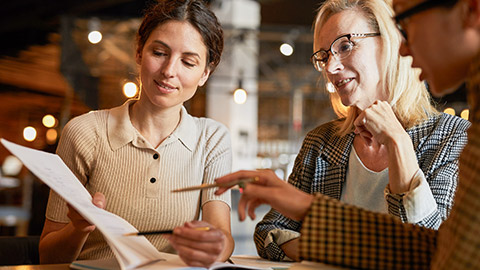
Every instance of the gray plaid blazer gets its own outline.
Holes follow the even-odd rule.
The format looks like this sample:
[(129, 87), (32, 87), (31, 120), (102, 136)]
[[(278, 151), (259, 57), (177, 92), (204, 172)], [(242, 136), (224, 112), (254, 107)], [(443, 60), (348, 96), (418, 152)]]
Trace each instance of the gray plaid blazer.
[[(458, 117), (442, 113), (432, 116), (422, 123), (407, 130), (412, 140), (420, 169), (422, 170), (431, 189), (438, 206), (437, 211), (416, 224), (436, 230), (447, 217), (452, 206), (458, 178), (458, 158), (467, 141), (466, 129), (470, 126), (469, 122)], [(339, 200), (342, 192), (343, 184), (346, 178), (349, 157), (354, 137), (354, 132), (342, 137), (335, 134), (335, 122), (339, 119), (320, 126), (309, 132), (295, 161), (294, 168), (289, 178), (289, 183), (307, 193), (320, 193)], [(273, 209), (257, 224), (254, 236), (255, 245), (260, 256), (272, 260), (284, 260), (285, 254), (275, 241), (265, 244), (269, 232), (275, 229), (290, 230), (300, 232), (302, 223), (289, 219)], [(392, 194), (387, 197), (388, 212), (392, 215), (397, 217), (405, 223), (407, 219), (401, 195)]]

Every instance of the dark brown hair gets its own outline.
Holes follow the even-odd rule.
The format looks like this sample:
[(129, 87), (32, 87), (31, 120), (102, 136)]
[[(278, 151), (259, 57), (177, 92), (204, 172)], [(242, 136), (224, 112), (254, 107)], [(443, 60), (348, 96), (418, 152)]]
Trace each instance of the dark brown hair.
[(219, 22), (215, 15), (206, 5), (202, 0), (159, 0), (157, 4), (153, 5), (147, 10), (137, 33), (137, 54), (141, 55), (142, 51), (147, 40), (153, 30), (161, 24), (171, 20), (189, 22), (192, 26), (196, 28), (202, 37), (204, 43), (207, 48), (207, 65), (212, 73), (219, 63), (224, 44), (223, 37), (223, 31)]

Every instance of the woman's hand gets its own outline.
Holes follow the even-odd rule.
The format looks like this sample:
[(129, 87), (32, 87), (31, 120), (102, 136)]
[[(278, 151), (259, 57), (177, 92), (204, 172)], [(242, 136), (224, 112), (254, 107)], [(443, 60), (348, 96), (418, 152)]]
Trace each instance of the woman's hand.
[(379, 101), (377, 100), (369, 107), (360, 113), (354, 122), (355, 129), (355, 133), (359, 135), (368, 142), (373, 138), (380, 144), (388, 146), (394, 140), (398, 140), (404, 138), (410, 139), (404, 128), (395, 115), (390, 104), (385, 101)]
[[(165, 236), (181, 258), (187, 265), (198, 267), (208, 267), (217, 261), (225, 246), (225, 236), (222, 231), (213, 227), (208, 223), (204, 221), (194, 221), (186, 223), (182, 226), (175, 228), (172, 235)], [(198, 229), (194, 228), (208, 227), (208, 230)]]
[(412, 142), (410, 137), (396, 117), (389, 103), (385, 101), (375, 101), (373, 104), (358, 115), (354, 122), (355, 128), (355, 133), (362, 137), (367, 143), (371, 143), (373, 137), (379, 144), (386, 146), (388, 157), (389, 179), (389, 187), (391, 193), (403, 193), (410, 190), (410, 184), (415, 174), (419, 168)]
[[(70, 219), (73, 226), (77, 231), (85, 233), (89, 233), (95, 230), (95, 225), (91, 224), (72, 207), (68, 204), (68, 211), (67, 215), (69, 219)], [(106, 204), (106, 200), (104, 195), (100, 192), (96, 192), (93, 197), (92, 200), (93, 204), (102, 209), (104, 209)]]
[[(46, 218), (39, 245), (39, 251), (40, 261), (42, 264), (65, 263), (69, 263), (77, 259), (90, 233), (95, 230), (95, 226), (91, 224), (86, 220), (72, 207), (68, 204), (68, 217), (71, 221), (68, 223), (64, 223), (54, 222)], [(101, 193), (96, 192), (91, 201), (98, 207), (104, 209), (106, 204), (105, 196)]]
[[(295, 220), (302, 220), (306, 214), (314, 197), (313, 195), (305, 193), (277, 177), (273, 171), (267, 170), (259, 170), (257, 171), (240, 171), (227, 175), (216, 180), (219, 183), (224, 183), (246, 178), (256, 178), (257, 180), (247, 184), (242, 190), (242, 195), (240, 199), (238, 207), (239, 215), (241, 221), (245, 220), (245, 210), (247, 210), (249, 215), (252, 220), (256, 218), (254, 210), (261, 204), (268, 204), (284, 215)], [(214, 194), (220, 195), (230, 188), (219, 188)]]

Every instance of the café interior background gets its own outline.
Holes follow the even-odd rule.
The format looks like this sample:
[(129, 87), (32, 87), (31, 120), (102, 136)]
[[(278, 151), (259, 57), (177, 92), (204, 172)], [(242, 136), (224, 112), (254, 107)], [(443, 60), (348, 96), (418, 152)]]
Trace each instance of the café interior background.
[[(3, 1), (0, 10), (0, 33), (3, 40), (0, 44), (0, 137), (28, 147), (53, 152), (64, 125), (71, 118), (94, 109), (105, 109), (120, 105), (128, 98), (138, 95), (137, 67), (134, 59), (135, 35), (143, 11), (151, 1), (137, 0), (18, 0)], [(222, 62), (210, 79), (185, 106), (192, 115), (210, 117), (227, 125), (231, 130), (234, 161), (234, 169), (273, 169), (282, 179), (287, 179), (304, 136), (311, 129), (336, 117), (330, 107), (326, 84), (309, 62), (313, 41), (312, 24), (319, 0), (210, 0), (210, 5), (219, 18), (225, 30), (225, 46)], [(43, 223), (48, 188), (32, 175), (1, 145), (0, 150), (0, 235), (40, 235)], [(269, 208), (265, 206), (257, 210), (257, 220), (240, 224), (237, 220), (236, 205), (239, 195), (237, 191), (233, 191), (232, 228), (236, 242), (235, 254), (255, 254), (252, 236), (255, 224)], [(464, 90), (435, 102), (440, 110), (469, 117)]]

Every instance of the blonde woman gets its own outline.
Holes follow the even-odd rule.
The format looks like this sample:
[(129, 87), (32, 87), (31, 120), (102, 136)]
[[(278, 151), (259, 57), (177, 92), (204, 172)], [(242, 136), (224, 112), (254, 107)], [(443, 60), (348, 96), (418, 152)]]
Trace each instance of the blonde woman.
[[(469, 123), (457, 117), (438, 112), (431, 104), (431, 100), (424, 83), (419, 80), (419, 71), (411, 68), (412, 60), (400, 56), (398, 52), (401, 42), (401, 37), (392, 19), (393, 12), (388, 1), (381, 0), (328, 0), (320, 7), (315, 23), (313, 65), (336, 89), (331, 98), (333, 107), (338, 115), (338, 119), (322, 125), (309, 132), (297, 157), (293, 171), (289, 178), (289, 183), (307, 193), (322, 193), (346, 203), (355, 205), (372, 211), (388, 213), (404, 222), (414, 223), (436, 230), (447, 217), (452, 205), (458, 177), (458, 157), (467, 140), (466, 133)], [(256, 227), (254, 238), (260, 256), (271, 260), (296, 259), (300, 234), (301, 222), (286, 217), (273, 208)]]

